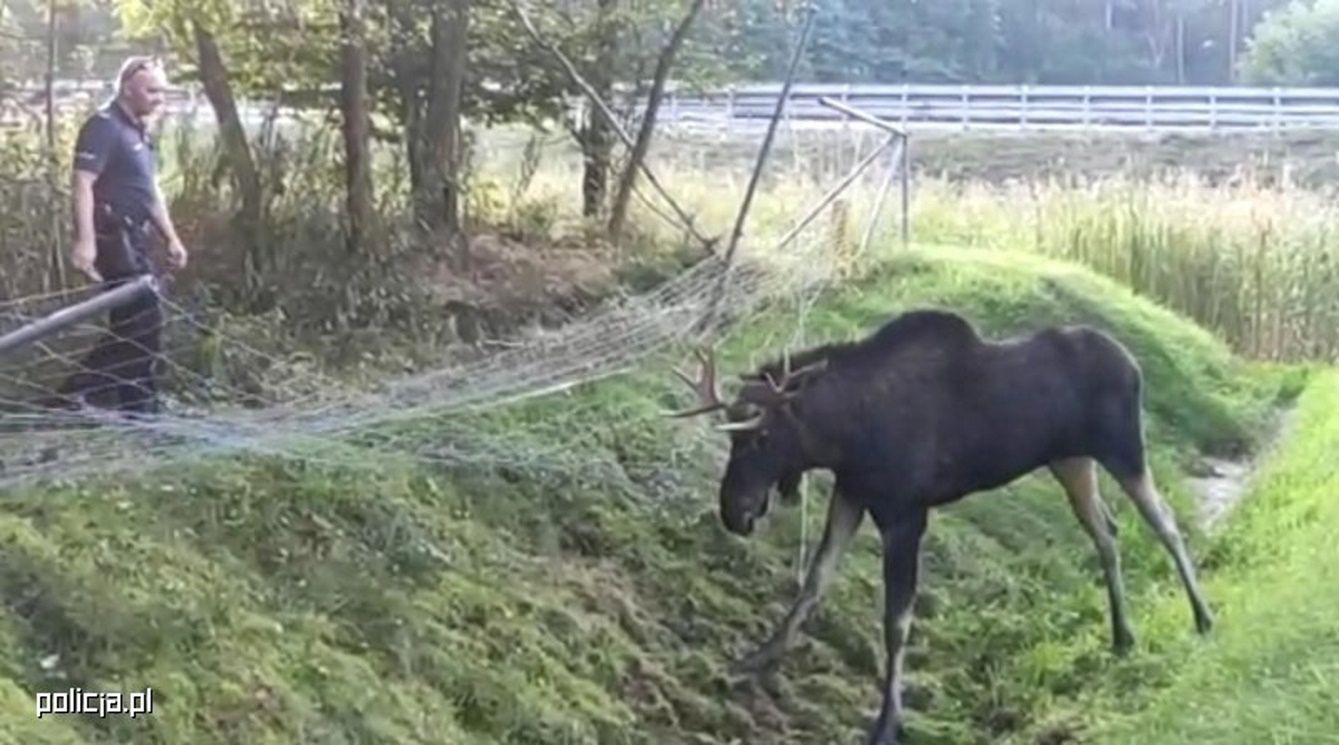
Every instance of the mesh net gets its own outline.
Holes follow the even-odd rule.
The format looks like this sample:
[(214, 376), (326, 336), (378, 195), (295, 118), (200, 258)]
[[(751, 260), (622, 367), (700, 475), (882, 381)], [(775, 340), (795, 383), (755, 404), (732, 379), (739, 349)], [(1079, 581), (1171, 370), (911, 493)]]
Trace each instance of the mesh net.
[[(141, 473), (173, 462), (236, 453), (289, 457), (335, 464), (409, 458), (443, 464), (504, 465), (563, 470), (601, 467), (573, 453), (572, 438), (555, 420), (490, 425), (488, 419), (512, 404), (635, 370), (678, 345), (718, 338), (766, 304), (796, 299), (802, 315), (818, 289), (850, 266), (850, 253), (835, 249), (822, 214), (840, 197), (848, 210), (850, 187), (863, 179), (881, 187), (862, 192), (870, 227), (878, 221), (891, 179), (882, 170), (896, 168), (900, 139), (879, 142), (782, 236), (743, 242), (731, 263), (713, 254), (650, 292), (609, 302), (594, 313), (555, 330), (538, 331), (512, 341), (505, 350), (442, 362), (432, 370), (359, 390), (250, 346), (243, 338), (225, 337), (203, 320), (202, 311), (176, 302), (169, 291), (159, 295), (162, 318), (161, 346), (152, 353), (165, 407), (154, 415), (131, 417), (114, 410), (119, 381), (105, 378), (86, 388), (88, 405), (66, 409), (55, 399), (71, 376), (90, 373), (100, 345), (119, 340), (121, 352), (144, 350), (133, 338), (116, 338), (115, 331), (136, 321), (134, 313), (123, 310), (119, 325), (94, 316), (0, 355), (0, 490), (47, 481)], [(0, 301), (0, 338), (93, 297), (93, 290), (81, 289)], [(225, 350), (235, 369), (266, 371), (264, 384), (216, 374), (202, 349)], [(601, 410), (601, 416), (618, 417), (622, 412)]]

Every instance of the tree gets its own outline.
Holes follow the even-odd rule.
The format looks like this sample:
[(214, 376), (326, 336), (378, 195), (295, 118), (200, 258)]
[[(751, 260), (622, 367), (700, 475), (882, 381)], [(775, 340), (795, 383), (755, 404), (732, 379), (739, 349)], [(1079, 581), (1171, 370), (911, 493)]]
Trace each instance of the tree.
[(346, 204), (348, 215), (347, 247), (350, 253), (360, 253), (366, 247), (366, 232), (372, 222), (373, 208), (370, 157), (370, 122), (368, 108), (366, 28), (366, 0), (346, 0), (340, 16), (343, 39), (341, 53), (341, 105), (345, 151), (346, 191)]
[(658, 56), (651, 86), (638, 134), (627, 162), (622, 171), (611, 212), (609, 231), (611, 239), (617, 244), (621, 239), (632, 189), (639, 168), (647, 154), (669, 73), (693, 23), (703, 8), (704, 0), (691, 0), (690, 7), (673, 32)]
[(415, 222), (428, 233), (445, 227), (451, 235), (459, 230), (459, 202), (460, 122), (465, 109), (464, 91), (469, 53), (478, 41), (469, 34), (469, 22), (473, 11), (468, 0), (384, 0), (386, 43), (378, 59), (379, 71), (372, 78), (374, 95), (388, 114), (400, 123), (409, 163)]
[(1259, 85), (1289, 85), (1330, 86), (1339, 84), (1339, 0), (1316, 0), (1312, 3), (1294, 2), (1279, 10), (1268, 13), (1255, 30), (1254, 36), (1248, 42), (1243, 64), (1244, 77), (1247, 82)]

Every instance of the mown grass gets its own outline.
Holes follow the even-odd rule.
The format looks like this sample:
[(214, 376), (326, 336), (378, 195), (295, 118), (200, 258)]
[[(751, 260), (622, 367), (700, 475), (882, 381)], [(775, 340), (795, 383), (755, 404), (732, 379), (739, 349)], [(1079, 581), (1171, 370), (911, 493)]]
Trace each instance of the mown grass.
[[(859, 736), (875, 704), (882, 645), (877, 539), (868, 524), (778, 679), (764, 686), (728, 677), (726, 665), (763, 639), (793, 597), (799, 540), (821, 529), (823, 479), (810, 486), (808, 508), (783, 511), (751, 542), (726, 535), (712, 503), (721, 445), (703, 422), (668, 422), (656, 412), (682, 402), (678, 381), (657, 368), (465, 421), (403, 425), (448, 447), (454, 432), (506, 438), (520, 466), (437, 468), (382, 459), (331, 466), (248, 458), (184, 465), (130, 482), (65, 485), (8, 495), (0, 521), (0, 681), (0, 725), (22, 741), (279, 742), (622, 743), (847, 742)], [(975, 743), (1021, 731), (1110, 674), (1107, 609), (1094, 555), (1055, 483), (1037, 476), (942, 511), (932, 523), (909, 658), (913, 743)], [(1034, 257), (933, 250), (900, 255), (857, 284), (835, 290), (806, 313), (803, 338), (795, 339), (796, 309), (781, 307), (741, 328), (721, 352), (729, 371), (791, 343), (860, 335), (904, 308), (932, 305), (958, 308), (993, 336), (1058, 322), (1086, 321), (1104, 327), (1131, 345), (1147, 371), (1152, 461), (1199, 558), (1204, 539), (1188, 521), (1190, 495), (1176, 476), (1201, 452), (1230, 453), (1258, 446), (1277, 406), (1299, 391), (1301, 380), (1285, 370), (1247, 366), (1209, 335), (1106, 279)], [(149, 718), (33, 718), (31, 692), (51, 689), (126, 690), (154, 686), (156, 710)], [(1136, 609), (1176, 587), (1171, 567), (1124, 499), (1103, 480), (1119, 521), (1128, 587)], [(1139, 624), (1137, 658), (1191, 642), (1189, 611), (1177, 623)], [(524, 468), (526, 447), (557, 447), (589, 467), (555, 471)], [(1177, 670), (1148, 663), (1142, 685), (1171, 681)], [(1059, 717), (1043, 726), (1062, 734), (1078, 724)]]
[[(1212, 567), (1205, 587), (1218, 603), (1218, 629), (1202, 645), (1172, 640), (1139, 664), (1124, 666), (1086, 696), (1079, 715), (1090, 723), (1093, 743), (1330, 743), (1339, 741), (1339, 716), (1333, 704), (1339, 689), (1339, 609), (1333, 590), (1332, 568), (1339, 557), (1332, 534), (1339, 507), (1333, 496), (1339, 486), (1339, 417), (1339, 377), (1333, 371), (1316, 379), (1301, 398), (1285, 442), (1254, 477), (1249, 496), (1223, 530), (1214, 534), (1207, 546)], [(1163, 634), (1180, 626), (1181, 598), (1170, 598), (1146, 605), (1140, 623)], [(1140, 670), (1152, 667), (1169, 672), (1167, 686), (1148, 687)]]

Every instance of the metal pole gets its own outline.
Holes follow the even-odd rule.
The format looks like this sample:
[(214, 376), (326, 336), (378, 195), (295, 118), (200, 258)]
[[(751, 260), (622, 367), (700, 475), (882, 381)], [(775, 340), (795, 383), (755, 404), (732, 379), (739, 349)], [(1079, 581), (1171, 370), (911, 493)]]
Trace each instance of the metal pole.
[[(902, 164), (902, 149), (900, 148), (889, 161), (888, 170), (880, 187), (875, 204), (869, 218), (860, 246), (859, 253), (862, 255), (866, 253), (870, 244), (887, 196)], [(904, 140), (901, 145), (904, 149), (906, 144)]]
[[(542, 37), (525, 11), (516, 0), (511, 0), (510, 4), (530, 36), (541, 46), (557, 58), (569, 76), (582, 90), (590, 101), (605, 118), (612, 131), (618, 136), (630, 151), (635, 147), (633, 139), (621, 125), (618, 118), (590, 84), (579, 72), (572, 61), (556, 46)], [(693, 217), (686, 212), (672, 196), (643, 159), (636, 164), (651, 185), (669, 205), (688, 231), (710, 251), (716, 239), (705, 237), (697, 227)]]
[(807, 48), (811, 32), (817, 13), (817, 7), (811, 3), (807, 8), (805, 21), (788, 66), (787, 76), (779, 95), (733, 227), (724, 256), (724, 267), (715, 286), (707, 309), (703, 317), (699, 320), (697, 328), (703, 332), (707, 331), (715, 319), (719, 303), (724, 293), (726, 281), (729, 277), (735, 252), (742, 234), (745, 220), (748, 213), (779, 123), (784, 112), (800, 61)]
[(772, 250), (778, 250), (785, 247), (792, 241), (830, 204), (876, 160), (887, 148), (901, 142), (897, 137), (893, 135), (880, 145), (865, 158), (840, 182), (830, 190), (810, 212), (778, 241)]
[[(910, 220), (909, 216), (910, 186), (910, 140), (907, 130), (903, 128), (841, 102), (825, 96), (818, 99), (821, 104), (893, 134), (900, 142), (901, 146), (895, 160), (900, 172), (901, 200), (901, 235), (903, 247), (908, 248), (910, 241)], [(869, 230), (872, 234), (872, 223)], [(869, 240), (868, 232), (865, 241)]]
[(900, 154), (901, 166), (900, 170), (901, 202), (901, 225), (903, 248), (907, 249), (910, 245), (910, 195), (911, 143), (909, 137), (904, 137), (901, 142), (902, 146)]
[(60, 330), (127, 302), (138, 293), (147, 289), (154, 292), (158, 292), (158, 283), (153, 275), (145, 274), (114, 289), (55, 312), (46, 317), (28, 324), (0, 338), (0, 355), (55, 333)]
[(829, 97), (823, 96), (818, 99), (819, 103), (852, 117), (904, 138), (907, 137), (907, 132), (903, 128), (845, 104)]
[(817, 13), (816, 8), (811, 4), (797, 45), (792, 54), (786, 78), (779, 95), (742, 202), (725, 252), (725, 264), (729, 267), (742, 234), (745, 220), (748, 213), (775, 135), (779, 121), (785, 110), (798, 65), (807, 47), (813, 23)]

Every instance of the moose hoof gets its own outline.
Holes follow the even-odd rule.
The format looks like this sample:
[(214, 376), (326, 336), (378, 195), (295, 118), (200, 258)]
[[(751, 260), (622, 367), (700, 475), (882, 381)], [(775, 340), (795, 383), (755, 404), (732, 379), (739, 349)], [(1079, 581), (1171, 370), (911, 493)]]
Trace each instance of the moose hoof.
[(1206, 635), (1212, 630), (1214, 623), (1212, 615), (1206, 611), (1200, 614), (1196, 614), (1195, 619), (1196, 628), (1199, 634)]

